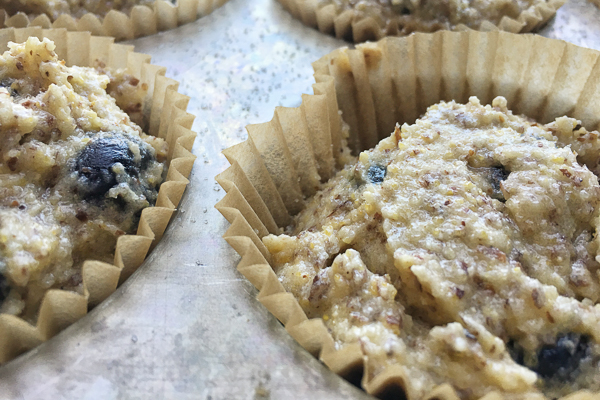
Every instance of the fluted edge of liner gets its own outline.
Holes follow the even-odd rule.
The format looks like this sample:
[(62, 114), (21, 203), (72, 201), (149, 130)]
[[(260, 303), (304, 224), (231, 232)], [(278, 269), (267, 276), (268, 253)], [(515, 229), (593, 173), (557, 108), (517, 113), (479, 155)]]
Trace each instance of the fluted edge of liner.
[[(285, 327), (298, 343), (343, 378), (362, 374), (361, 386), (370, 394), (377, 395), (406, 386), (406, 376), (401, 366), (393, 366), (374, 376), (367, 363), (358, 343), (337, 348), (322, 319), (309, 319), (291, 293), (286, 292), (269, 263), (270, 255), (260, 239), (270, 233), (280, 233), (315, 190), (315, 168), (322, 183), (328, 180), (339, 161), (340, 135), (339, 109), (350, 128), (349, 144), (355, 151), (370, 148), (392, 132), (396, 123), (413, 123), (428, 107), (442, 100), (464, 102), (474, 94), (486, 105), (497, 95), (506, 96), (510, 109), (545, 122), (565, 114), (580, 119), (587, 129), (598, 129), (600, 125), (600, 52), (535, 35), (518, 35), (499, 31), (489, 32), (466, 31), (460, 32), (441, 31), (436, 33), (387, 38), (375, 43), (359, 44), (356, 49), (341, 48), (313, 63), (315, 74), (314, 95), (303, 95), (299, 108), (277, 108), (273, 119), (266, 123), (247, 126), (249, 139), (223, 151), (231, 166), (215, 178), (227, 193), (215, 206), (231, 224), (223, 236), (241, 257), (237, 268), (259, 291), (257, 298)], [(459, 397), (449, 384), (435, 387), (424, 399), (455, 400)], [(562, 398), (572, 400), (596, 400), (599, 394), (581, 391)], [(485, 400), (504, 399), (500, 393), (491, 392), (480, 399)]]
[(0, 314), (0, 364), (8, 361), (49, 339), (85, 315), (90, 308), (100, 303), (116, 290), (117, 286), (130, 276), (141, 265), (150, 249), (160, 240), (185, 190), (195, 158), (191, 151), (196, 135), (191, 129), (195, 117), (186, 111), (189, 98), (177, 92), (178, 82), (164, 76), (166, 68), (150, 64), (150, 56), (133, 52), (133, 46), (114, 44), (114, 38), (93, 36), (87, 32), (69, 32), (65, 29), (44, 29), (39, 27), (0, 29), (0, 51), (5, 52), (9, 41), (22, 42), (32, 35), (40, 38), (47, 37), (55, 42), (57, 55), (69, 65), (91, 66), (98, 60), (113, 68), (126, 68), (129, 73), (148, 85), (149, 89), (144, 104), (144, 111), (149, 121), (147, 133), (165, 139), (169, 145), (167, 161), (168, 169), (166, 178), (160, 187), (155, 207), (147, 207), (142, 211), (136, 235), (122, 235), (117, 241), (113, 264), (95, 261), (85, 261), (82, 268), (84, 294), (54, 289), (46, 292), (40, 307), (37, 325), (32, 325), (14, 315)]
[(16, 28), (39, 27), (43, 29), (55, 29), (64, 28), (70, 31), (90, 32), (95, 36), (107, 36), (114, 37), (116, 41), (127, 40), (154, 34), (161, 31), (169, 30), (196, 20), (209, 14), (226, 3), (229, 0), (178, 0), (176, 5), (166, 0), (157, 0), (151, 5), (138, 5), (133, 7), (129, 15), (117, 10), (111, 10), (103, 19), (89, 12), (78, 19), (68, 14), (62, 14), (53, 23), (47, 15), (43, 14), (31, 18), (22, 11), (13, 15), (8, 15), (5, 10), (0, 9), (0, 28)]
[[(399, 36), (399, 27), (393, 23), (383, 28), (384, 24), (373, 17), (363, 16), (353, 10), (338, 10), (334, 4), (322, 5), (319, 0), (278, 0), (287, 11), (306, 25), (314, 28), (324, 33), (332, 35), (340, 39), (344, 39), (358, 43), (370, 40), (379, 40), (387, 36)], [(496, 24), (489, 21), (483, 21), (477, 30), (482, 31), (490, 31), (499, 30), (514, 33), (528, 33), (538, 29), (551, 19), (566, 0), (548, 0), (548, 2), (538, 4), (523, 11), (516, 19), (505, 16)], [(454, 27), (455, 31), (469, 30), (466, 26), (461, 24)]]

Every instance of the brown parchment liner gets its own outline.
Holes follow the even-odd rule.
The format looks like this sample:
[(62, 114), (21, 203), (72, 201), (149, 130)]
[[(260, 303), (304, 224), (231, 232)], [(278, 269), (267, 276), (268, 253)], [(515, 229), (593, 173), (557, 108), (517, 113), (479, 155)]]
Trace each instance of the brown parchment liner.
[(157, 0), (151, 5), (140, 5), (134, 6), (128, 15), (120, 11), (111, 10), (103, 19), (91, 13), (86, 14), (80, 18), (76, 18), (68, 14), (62, 14), (54, 22), (45, 14), (30, 17), (22, 12), (9, 16), (4, 9), (0, 9), (0, 28), (6, 28), (11, 27), (15, 28), (38, 27), (49, 29), (65, 28), (69, 31), (91, 32), (95, 36), (112, 36), (118, 41), (131, 39), (154, 34), (160, 31), (165, 31), (196, 20), (210, 13), (224, 4), (229, 0), (177, 0), (176, 6), (167, 0)]
[[(394, 366), (377, 375), (371, 372), (358, 342), (335, 349), (333, 338), (320, 318), (308, 319), (295, 298), (283, 288), (269, 263), (270, 255), (260, 239), (270, 233), (277, 234), (303, 206), (305, 200), (316, 191), (312, 179), (316, 168), (323, 182), (328, 180), (339, 162), (341, 131), (338, 109), (350, 127), (349, 145), (355, 152), (372, 147), (393, 131), (396, 123), (413, 123), (429, 106), (444, 100), (468, 101), (469, 96), (477, 95), (483, 104), (489, 104), (498, 94), (506, 97), (510, 109), (546, 123), (563, 114), (579, 119), (588, 130), (600, 129), (600, 52), (536, 35), (519, 35), (503, 32), (458, 32), (442, 31), (432, 34), (421, 33), (401, 38), (387, 38), (378, 42), (359, 45), (355, 50), (341, 48), (313, 63), (315, 74), (314, 95), (303, 95), (299, 108), (277, 108), (271, 122), (247, 126), (249, 139), (222, 152), (232, 165), (215, 178), (228, 194), (215, 206), (231, 224), (223, 237), (242, 257), (237, 269), (260, 290), (257, 299), (285, 325), (286, 330), (307, 350), (338, 374), (351, 380), (362, 375), (361, 385), (368, 393), (378, 396), (396, 392), (408, 385), (402, 366)], [(449, 384), (445, 384), (435, 388), (425, 399), (455, 400), (459, 397)], [(572, 400), (599, 399), (600, 393), (580, 392), (563, 398)], [(486, 400), (503, 399), (499, 393), (491, 393), (481, 398)]]
[(30, 36), (47, 37), (56, 43), (55, 51), (60, 59), (64, 59), (67, 65), (92, 66), (98, 60), (113, 68), (125, 68), (149, 87), (143, 108), (149, 123), (145, 132), (164, 139), (169, 143), (169, 150), (167, 160), (168, 170), (166, 178), (160, 187), (155, 207), (147, 207), (142, 212), (136, 235), (125, 235), (118, 238), (114, 258), (114, 265), (96, 261), (86, 261), (82, 268), (84, 296), (74, 292), (52, 289), (46, 293), (40, 307), (37, 325), (33, 326), (16, 316), (0, 313), (0, 364), (7, 361), (47, 340), (86, 314), (88, 309), (103, 301), (108, 296), (141, 265), (150, 249), (159, 241), (186, 188), (195, 157), (190, 153), (196, 134), (190, 130), (195, 117), (186, 111), (189, 98), (177, 92), (178, 82), (164, 76), (166, 68), (150, 64), (150, 56), (133, 52), (133, 46), (114, 44), (114, 38), (93, 36), (87, 32), (69, 32), (65, 29), (46, 30), (38, 27), (20, 29), (0, 29), (0, 52), (5, 52), (8, 41), (23, 42)]
[[(401, 29), (398, 25), (398, 21), (391, 20), (388, 24), (378, 18), (362, 15), (358, 12), (350, 9), (345, 11), (337, 8), (335, 4), (322, 5), (320, 0), (278, 0), (294, 17), (302, 21), (305, 25), (315, 28), (324, 33), (357, 43), (369, 40), (378, 40), (387, 36), (401, 36)], [(483, 21), (479, 27), (469, 27), (482, 31), (489, 31), (500, 30), (513, 33), (525, 33), (534, 31), (546, 23), (567, 0), (548, 0), (548, 2), (535, 5), (532, 9), (524, 10), (516, 19), (505, 16), (497, 24), (490, 21)], [(454, 27), (454, 31), (462, 31), (470, 29), (461, 24)]]

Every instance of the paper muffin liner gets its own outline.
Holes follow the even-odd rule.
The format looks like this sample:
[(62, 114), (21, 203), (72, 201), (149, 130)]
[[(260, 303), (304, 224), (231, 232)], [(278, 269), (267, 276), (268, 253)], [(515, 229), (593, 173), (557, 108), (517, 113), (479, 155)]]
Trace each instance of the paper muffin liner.
[[(279, 234), (316, 188), (311, 185), (315, 169), (324, 183), (332, 176), (334, 164), (339, 163), (341, 130), (338, 109), (350, 127), (349, 146), (356, 152), (373, 147), (393, 131), (396, 123), (413, 123), (428, 107), (442, 100), (465, 103), (470, 96), (477, 95), (483, 104), (490, 104), (495, 96), (505, 96), (514, 114), (525, 114), (542, 122), (549, 122), (556, 117), (566, 115), (579, 119), (588, 130), (600, 128), (600, 52), (535, 35), (519, 35), (503, 32), (459, 32), (441, 31), (433, 34), (420, 33), (402, 38), (387, 38), (378, 42), (360, 45), (354, 50), (341, 48), (313, 63), (315, 74), (314, 95), (304, 95), (299, 108), (277, 108), (272, 122), (247, 126), (249, 139), (222, 152), (232, 165), (215, 178), (228, 194), (215, 206), (231, 224), (223, 237), (242, 257), (237, 269), (259, 290), (258, 300), (285, 325), (286, 330), (306, 349), (338, 374), (351, 380), (362, 377), (361, 385), (370, 394), (381, 396), (403, 390), (408, 381), (401, 366), (395, 366), (375, 375), (365, 358), (358, 343), (337, 348), (321, 318), (308, 319), (294, 296), (283, 288), (269, 263), (271, 256), (260, 239), (270, 233)], [(424, 398), (454, 400), (459, 397), (449, 384), (437, 387)], [(570, 400), (597, 399), (600, 393), (579, 392), (570, 396)], [(487, 400), (504, 398), (498, 393), (491, 393), (483, 397)]]
[(96, 37), (86, 32), (69, 32), (65, 29), (54, 29), (46, 30), (38, 27), (0, 29), (0, 51), (5, 52), (9, 41), (22, 42), (32, 35), (40, 38), (47, 37), (55, 42), (58, 57), (65, 60), (67, 65), (93, 66), (96, 61), (101, 61), (111, 68), (127, 68), (127, 72), (134, 76), (149, 87), (143, 111), (149, 122), (145, 132), (164, 139), (169, 143), (169, 150), (167, 159), (168, 171), (165, 180), (160, 187), (155, 207), (145, 208), (142, 212), (136, 234), (118, 237), (113, 265), (96, 261), (86, 261), (82, 268), (84, 294), (61, 290), (52, 289), (45, 294), (39, 310), (37, 325), (32, 325), (14, 315), (0, 314), (0, 364), (7, 361), (47, 340), (86, 314), (88, 309), (98, 304), (115, 291), (118, 285), (126, 279), (141, 265), (150, 249), (160, 240), (185, 190), (195, 158), (191, 151), (196, 134), (190, 130), (195, 117), (186, 111), (189, 98), (177, 92), (178, 82), (164, 76), (166, 68), (150, 64), (150, 56), (133, 52), (133, 46), (114, 44), (114, 38)]
[(11, 27), (15, 28), (38, 27), (45, 29), (52, 29), (65, 28), (69, 31), (91, 32), (93, 36), (108, 36), (113, 37), (118, 41), (131, 39), (154, 34), (160, 31), (168, 30), (193, 21), (207, 15), (227, 2), (229, 0), (178, 0), (174, 6), (171, 1), (157, 0), (150, 6), (140, 5), (134, 6), (128, 15), (120, 11), (111, 10), (103, 19), (89, 12), (78, 19), (68, 14), (62, 14), (54, 22), (45, 14), (30, 17), (22, 12), (9, 16), (4, 9), (0, 9), (0, 28), (6, 28)]
[[(302, 21), (305, 25), (315, 28), (324, 33), (328, 34), (357, 43), (369, 40), (378, 40), (387, 36), (399, 36), (400, 30), (397, 21), (392, 21), (388, 24), (378, 18), (370, 16), (364, 16), (353, 10), (340, 10), (334, 4), (322, 5), (320, 0), (278, 0), (294, 17)], [(567, 0), (548, 0), (547, 3), (538, 4), (522, 12), (516, 19), (504, 16), (497, 24), (486, 20), (477, 29), (481, 31), (489, 31), (500, 30), (513, 33), (526, 33), (536, 30), (546, 23)], [(462, 24), (454, 27), (454, 31), (462, 31), (470, 29)]]

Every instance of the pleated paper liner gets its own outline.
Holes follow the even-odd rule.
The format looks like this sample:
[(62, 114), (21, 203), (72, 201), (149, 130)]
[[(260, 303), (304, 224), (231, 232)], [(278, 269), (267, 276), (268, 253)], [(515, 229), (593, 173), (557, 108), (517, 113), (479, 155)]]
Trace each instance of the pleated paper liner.
[[(443, 31), (432, 34), (417, 34), (402, 38), (387, 38), (379, 42), (360, 45), (354, 51), (342, 47), (314, 63), (315, 76), (314, 95), (304, 95), (299, 108), (277, 108), (272, 122), (247, 126), (249, 139), (222, 152), (232, 165), (215, 178), (228, 194), (215, 206), (231, 224), (223, 237), (242, 257), (237, 269), (259, 289), (258, 300), (285, 325), (286, 329), (304, 348), (317, 357), (336, 373), (350, 378), (362, 375), (361, 386), (369, 393), (380, 396), (402, 390), (410, 385), (400, 365), (375, 375), (357, 343), (335, 349), (333, 339), (321, 319), (308, 319), (295, 298), (283, 288), (269, 263), (271, 256), (260, 239), (270, 233), (277, 234), (303, 206), (305, 199), (315, 192), (316, 180), (326, 181), (331, 177), (341, 149), (341, 130), (338, 109), (350, 127), (349, 145), (356, 152), (370, 148), (393, 131), (396, 123), (413, 123), (428, 107), (442, 100), (464, 102), (472, 95), (477, 95), (483, 104), (488, 104), (498, 95), (506, 96), (510, 109), (545, 122), (565, 114), (580, 119), (589, 130), (600, 128), (600, 52), (534, 35), (519, 35), (502, 32), (457, 32)], [(458, 399), (450, 385), (441, 385), (428, 395), (427, 399)], [(600, 394), (581, 392), (567, 398), (572, 400), (599, 398)], [(499, 393), (485, 395), (486, 400), (503, 399)]]
[(120, 11), (112, 10), (102, 19), (91, 13), (87, 13), (82, 18), (75, 18), (68, 14), (64, 14), (54, 21), (44, 14), (30, 17), (22, 12), (9, 16), (4, 9), (0, 9), (0, 28), (14, 27), (15, 28), (40, 27), (44, 29), (59, 28), (65, 28), (69, 31), (91, 32), (95, 36), (112, 36), (118, 41), (131, 39), (154, 34), (160, 31), (165, 31), (196, 20), (201, 17), (207, 15), (227, 2), (229, 0), (177, 0), (175, 6), (171, 1), (157, 0), (150, 6), (140, 5), (134, 6), (128, 15)]
[(125, 235), (118, 238), (113, 265), (95, 261), (85, 261), (82, 270), (84, 296), (70, 291), (52, 290), (47, 292), (40, 307), (37, 325), (33, 326), (16, 316), (0, 313), (0, 364), (7, 361), (47, 340), (86, 314), (88, 309), (101, 302), (108, 296), (141, 265), (150, 249), (159, 241), (185, 190), (195, 158), (190, 151), (197, 135), (190, 130), (195, 117), (186, 111), (189, 98), (177, 92), (178, 82), (164, 76), (166, 68), (150, 64), (150, 56), (133, 52), (133, 46), (113, 44), (114, 38), (92, 36), (85, 32), (69, 32), (65, 29), (45, 30), (39, 27), (20, 29), (0, 29), (0, 52), (7, 50), (7, 41), (24, 42), (29, 36), (46, 37), (55, 42), (57, 55), (69, 65), (92, 66), (98, 60), (113, 68), (127, 68), (128, 72), (150, 87), (143, 108), (149, 122), (146, 132), (165, 139), (169, 145), (167, 177), (160, 187), (156, 205), (143, 210), (136, 235)]
[[(294, 17), (302, 21), (305, 25), (315, 28), (324, 33), (357, 43), (369, 40), (378, 40), (386, 36), (400, 36), (402, 28), (396, 20), (392, 20), (387, 23), (371, 16), (365, 16), (353, 10), (347, 10), (343, 11), (337, 8), (335, 4), (323, 5), (321, 0), (278, 0)], [(534, 31), (546, 23), (567, 0), (549, 0), (545, 3), (536, 4), (533, 8), (523, 11), (516, 19), (505, 16), (497, 24), (490, 21), (483, 21), (479, 27), (469, 27), (482, 31), (489, 31), (500, 30), (513, 33), (525, 33)], [(467, 26), (459, 25), (453, 29), (459, 31), (467, 30)]]

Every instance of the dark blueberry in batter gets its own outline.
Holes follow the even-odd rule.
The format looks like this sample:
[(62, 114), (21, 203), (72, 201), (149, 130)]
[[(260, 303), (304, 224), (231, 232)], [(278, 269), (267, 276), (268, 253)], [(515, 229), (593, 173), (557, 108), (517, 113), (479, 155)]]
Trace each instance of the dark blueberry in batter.
[(130, 149), (126, 140), (117, 137), (113, 138), (103, 138), (91, 141), (82, 151), (76, 161), (76, 169), (80, 177), (80, 184), (78, 188), (79, 192), (86, 198), (93, 197), (103, 197), (113, 186), (117, 185), (116, 177), (112, 170), (113, 165), (120, 162), (124, 167), (126, 172), (132, 176), (137, 176), (139, 171), (134, 162), (134, 156)]
[(10, 287), (7, 280), (4, 276), (5, 275), (0, 274), (0, 305), (7, 298), (10, 291)]
[(149, 152), (145, 146), (139, 146), (140, 153), (141, 159), (140, 166), (140, 170), (144, 170), (145, 169), (149, 166), (151, 162), (155, 160), (154, 156)]
[(386, 177), (387, 170), (386, 166), (375, 165), (371, 165), (368, 170), (367, 173), (368, 178), (370, 182), (375, 183), (379, 183), (383, 182), (385, 175)]
[(0, 87), (3, 87), (7, 89), (11, 97), (17, 97), (19, 94), (17, 90), (11, 87), (14, 81), (14, 79), (6, 78), (1, 80), (0, 81)]
[(489, 178), (493, 191), (491, 197), (505, 203), (506, 200), (501, 190), (501, 182), (507, 179), (511, 171), (507, 171), (502, 165), (498, 167), (491, 167), (489, 170)]
[(510, 355), (513, 360), (517, 363), (521, 365), (525, 365), (524, 362), (524, 350), (518, 343), (511, 339), (506, 344), (506, 348)]
[(555, 344), (547, 345), (543, 345), (537, 352), (537, 361), (535, 365), (530, 365), (526, 362), (525, 351), (519, 344), (510, 339), (506, 344), (507, 350), (515, 362), (528, 368), (540, 375), (540, 377), (546, 380), (563, 383), (573, 381), (577, 375), (581, 361), (590, 355), (589, 342), (590, 340), (588, 336), (574, 333), (566, 333), (558, 336)]
[(589, 337), (573, 333), (570, 333), (559, 336), (555, 345), (545, 345), (538, 351), (537, 366), (532, 369), (545, 379), (556, 379), (560, 381), (570, 381), (576, 374), (582, 359), (589, 355)]
[[(97, 205), (101, 205), (110, 203), (124, 209), (129, 207), (128, 201), (120, 196), (110, 199), (106, 197), (107, 192), (118, 185), (127, 185), (129, 189), (139, 196), (145, 198), (151, 206), (156, 201), (158, 185), (149, 182), (143, 178), (143, 171), (156, 166), (156, 160), (151, 146), (133, 135), (115, 133), (111, 135), (93, 139), (85, 146), (71, 165), (77, 176), (73, 191), (83, 198)], [(117, 162), (123, 166), (124, 171), (116, 174), (112, 171)], [(139, 157), (136, 158), (130, 149), (130, 145), (136, 145), (139, 150)]]

